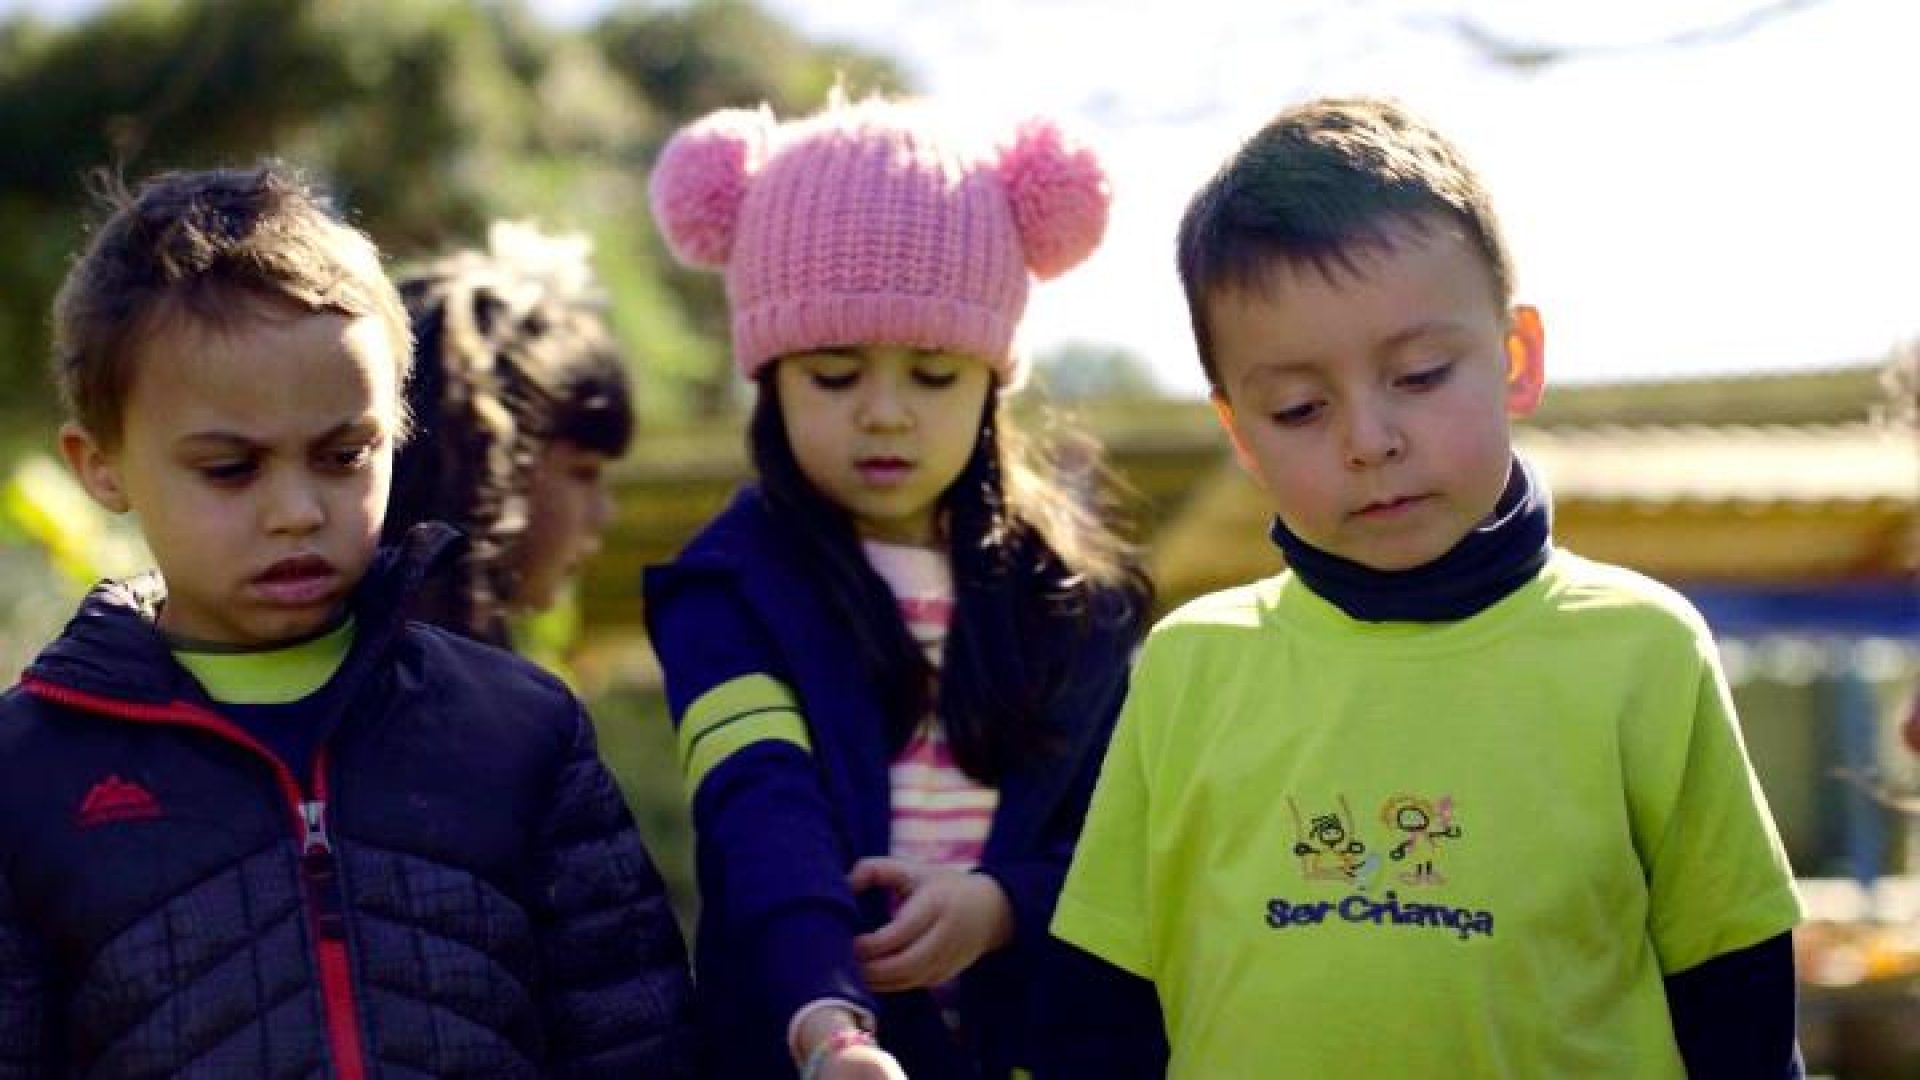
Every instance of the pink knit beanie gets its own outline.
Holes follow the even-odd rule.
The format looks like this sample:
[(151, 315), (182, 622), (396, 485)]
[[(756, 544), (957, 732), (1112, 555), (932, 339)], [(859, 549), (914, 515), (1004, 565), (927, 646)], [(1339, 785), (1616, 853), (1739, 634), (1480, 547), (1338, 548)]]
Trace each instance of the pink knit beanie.
[(940, 131), (924, 106), (875, 100), (849, 104), (836, 100), (811, 117), (780, 125), (767, 108), (719, 110), (679, 131), (663, 149), (649, 182), (654, 216), (674, 254), (689, 265), (724, 269), (736, 364), (749, 380), (780, 355), (837, 346), (892, 345), (969, 353), (989, 361), (1006, 387), (1020, 384), (1026, 374), (1014, 342), (1028, 293), (1028, 274), (1050, 279), (1084, 260), (1098, 244), (1106, 225), (1111, 192), (1097, 156), (1046, 120), (1027, 121), (1002, 147), (974, 153)]

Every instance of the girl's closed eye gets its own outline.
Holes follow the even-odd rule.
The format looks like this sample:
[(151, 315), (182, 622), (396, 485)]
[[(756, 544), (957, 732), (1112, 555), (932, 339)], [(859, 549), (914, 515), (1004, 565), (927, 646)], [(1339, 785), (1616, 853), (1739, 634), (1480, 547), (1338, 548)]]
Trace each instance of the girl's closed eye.
[(917, 384), (930, 389), (940, 389), (952, 386), (958, 381), (959, 371), (950, 365), (936, 367), (926, 367), (916, 366), (912, 372), (912, 377)]
[(788, 362), (798, 367), (814, 387), (831, 393), (853, 388), (860, 380), (867, 366), (858, 355), (842, 350), (823, 350), (797, 356)]
[(810, 371), (809, 376), (812, 382), (821, 389), (829, 391), (839, 391), (849, 389), (859, 380), (859, 368), (843, 371), (832, 371), (816, 369)]

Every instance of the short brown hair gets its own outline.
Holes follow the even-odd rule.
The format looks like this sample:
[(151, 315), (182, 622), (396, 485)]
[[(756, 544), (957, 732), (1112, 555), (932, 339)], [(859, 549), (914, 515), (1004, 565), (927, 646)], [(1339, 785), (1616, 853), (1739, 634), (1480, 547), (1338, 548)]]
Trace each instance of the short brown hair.
[(1200, 361), (1211, 384), (1219, 382), (1205, 303), (1219, 290), (1258, 288), (1275, 263), (1307, 263), (1324, 271), (1351, 267), (1357, 251), (1390, 247), (1402, 230), (1425, 231), (1435, 218), (1461, 226), (1487, 263), (1497, 301), (1504, 307), (1512, 300), (1512, 264), (1485, 186), (1451, 142), (1393, 100), (1373, 98), (1332, 98), (1312, 101), (1284, 110), (1242, 146), (1191, 199), (1179, 228), (1178, 263)]
[(170, 317), (188, 316), (204, 326), (228, 326), (246, 317), (247, 307), (234, 301), (248, 298), (286, 301), (306, 310), (380, 319), (387, 327), (402, 385), (411, 364), (411, 338), (404, 308), (369, 237), (339, 219), (323, 196), (290, 167), (272, 161), (254, 168), (165, 173), (146, 180), (133, 195), (115, 178), (98, 184), (108, 215), (66, 276), (54, 303), (53, 377), (70, 415), (104, 447), (118, 446), (141, 338)]

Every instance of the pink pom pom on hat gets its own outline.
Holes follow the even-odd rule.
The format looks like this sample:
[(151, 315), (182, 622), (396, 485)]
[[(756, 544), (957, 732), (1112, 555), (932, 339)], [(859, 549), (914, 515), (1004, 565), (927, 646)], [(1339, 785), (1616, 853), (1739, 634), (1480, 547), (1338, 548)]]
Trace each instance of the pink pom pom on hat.
[(908, 102), (834, 102), (813, 116), (779, 125), (767, 108), (719, 110), (681, 130), (665, 145), (649, 181), (654, 215), (674, 255), (690, 265), (724, 270), (736, 364), (749, 380), (779, 356), (832, 347), (891, 345), (969, 353), (986, 359), (1009, 388), (1025, 381), (1025, 362), (1014, 346), (1032, 275), (1045, 279), (1061, 274), (1090, 256), (1104, 234), (1111, 197), (1107, 176), (1096, 154), (1047, 120), (1029, 120), (994, 150), (974, 151), (940, 129), (929, 109)]

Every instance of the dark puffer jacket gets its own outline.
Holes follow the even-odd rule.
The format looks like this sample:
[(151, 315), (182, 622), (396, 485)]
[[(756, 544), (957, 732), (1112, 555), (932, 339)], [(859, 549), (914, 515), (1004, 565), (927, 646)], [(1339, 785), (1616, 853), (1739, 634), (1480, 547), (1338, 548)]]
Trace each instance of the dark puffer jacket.
[(356, 598), (357, 641), (340, 671), (342, 714), (329, 716), (313, 776), (298, 778), (216, 710), (150, 626), (157, 582), (104, 583), (0, 703), (0, 1077), (392, 1077), (679, 1076), (686, 1071), (687, 958), (660, 883), (577, 702), (558, 681), (509, 654), (397, 617), (447, 535), (431, 528), (409, 537), (407, 553), (384, 555)]

